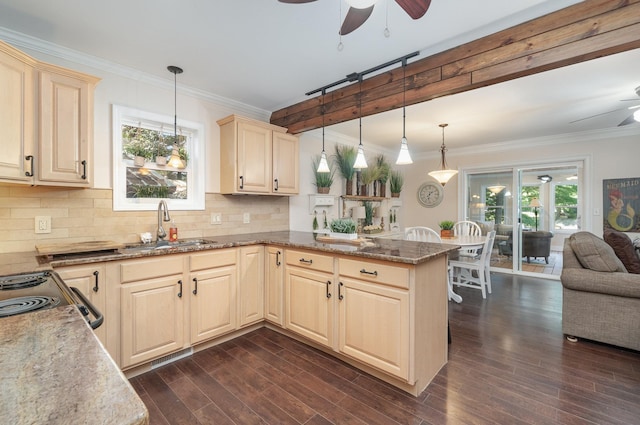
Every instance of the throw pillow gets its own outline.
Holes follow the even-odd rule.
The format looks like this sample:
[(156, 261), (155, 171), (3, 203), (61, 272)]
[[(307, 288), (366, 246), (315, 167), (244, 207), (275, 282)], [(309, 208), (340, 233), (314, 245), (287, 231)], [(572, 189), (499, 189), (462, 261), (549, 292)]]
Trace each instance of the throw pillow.
[(629, 273), (640, 274), (640, 259), (636, 253), (635, 248), (630, 238), (626, 234), (610, 229), (605, 229), (604, 234), (604, 239), (613, 249), (618, 258), (620, 259)]
[(589, 232), (578, 232), (570, 235), (570, 245), (579, 261), (583, 267), (594, 271), (611, 272), (627, 272), (623, 264), (616, 255), (612, 247), (610, 246), (602, 239)]

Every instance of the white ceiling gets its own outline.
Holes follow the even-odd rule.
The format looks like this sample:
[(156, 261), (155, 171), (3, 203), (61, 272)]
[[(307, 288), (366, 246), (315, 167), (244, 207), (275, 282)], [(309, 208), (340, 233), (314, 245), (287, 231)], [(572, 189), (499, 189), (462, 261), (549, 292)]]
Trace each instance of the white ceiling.
[[(413, 22), (393, 0), (379, 0), (371, 17), (362, 27), (341, 39), (345, 49), (338, 51), (340, 21), (349, 6), (342, 0), (322, 0), (300, 5), (280, 3), (276, 0), (113, 0), (106, 2), (82, 0), (0, 0), (0, 27), (65, 47), (158, 77), (173, 81), (173, 75), (166, 70), (167, 65), (181, 66), (185, 72), (178, 76), (178, 84), (239, 102), (269, 112), (305, 100), (304, 93), (417, 50), (422, 52), (413, 61), (573, 4), (579, 0), (434, 0), (424, 18)], [(407, 136), (410, 148), (416, 154), (437, 152), (442, 136), (438, 123), (449, 123), (444, 138), (449, 149), (615, 127), (631, 113), (626, 107), (640, 104), (634, 89), (640, 85), (640, 49), (465, 93), (442, 98), (407, 108)], [(391, 149), (400, 142), (402, 127), (402, 110), (363, 118), (363, 140)], [(358, 138), (358, 121), (332, 126), (330, 131)], [(389, 39), (383, 35), (386, 21), (391, 33)], [(576, 120), (604, 113), (598, 117), (571, 123)]]

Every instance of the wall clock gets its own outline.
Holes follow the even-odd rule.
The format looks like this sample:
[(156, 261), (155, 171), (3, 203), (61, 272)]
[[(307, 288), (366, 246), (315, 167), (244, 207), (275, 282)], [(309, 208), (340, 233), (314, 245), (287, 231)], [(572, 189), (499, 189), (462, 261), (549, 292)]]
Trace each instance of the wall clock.
[(425, 207), (429, 208), (434, 207), (438, 205), (442, 202), (444, 196), (444, 192), (442, 187), (439, 183), (435, 182), (426, 182), (421, 184), (417, 192), (417, 198), (420, 204)]

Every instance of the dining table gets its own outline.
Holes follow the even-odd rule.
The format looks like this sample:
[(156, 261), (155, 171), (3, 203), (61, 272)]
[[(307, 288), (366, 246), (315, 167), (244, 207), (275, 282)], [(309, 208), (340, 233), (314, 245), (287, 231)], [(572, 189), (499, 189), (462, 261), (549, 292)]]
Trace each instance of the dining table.
[[(460, 251), (467, 251), (471, 249), (478, 249), (482, 248), (486, 241), (487, 237), (486, 235), (458, 235), (451, 237), (442, 237), (442, 244), (450, 244), (460, 246)], [(452, 277), (450, 274), (449, 279), (448, 292), (449, 298), (458, 303), (462, 302), (462, 297), (453, 291)]]

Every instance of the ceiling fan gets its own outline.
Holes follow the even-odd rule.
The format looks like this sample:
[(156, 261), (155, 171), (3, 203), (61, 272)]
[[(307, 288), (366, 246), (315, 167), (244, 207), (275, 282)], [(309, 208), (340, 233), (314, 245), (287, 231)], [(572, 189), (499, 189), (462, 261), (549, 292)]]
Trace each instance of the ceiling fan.
[[(339, 32), (340, 35), (345, 35), (350, 33), (361, 26), (368, 19), (372, 12), (375, 4), (379, 0), (346, 0), (350, 7), (345, 17)], [(430, 6), (431, 0), (394, 0), (413, 20), (421, 18), (426, 12)], [(317, 0), (277, 0), (283, 3), (298, 4), (313, 2)]]
[[(623, 126), (638, 122), (640, 122), (640, 104), (638, 104), (624, 109), (633, 110), (637, 110), (633, 112), (627, 117), (617, 125), (619, 126)], [(589, 119), (608, 114), (619, 111), (623, 108), (619, 108), (614, 110), (613, 110), (583, 118), (570, 122), (573, 123)], [(639, 97), (634, 99), (621, 99), (621, 101), (627, 101), (640, 102), (640, 86), (636, 87), (635, 92)]]

